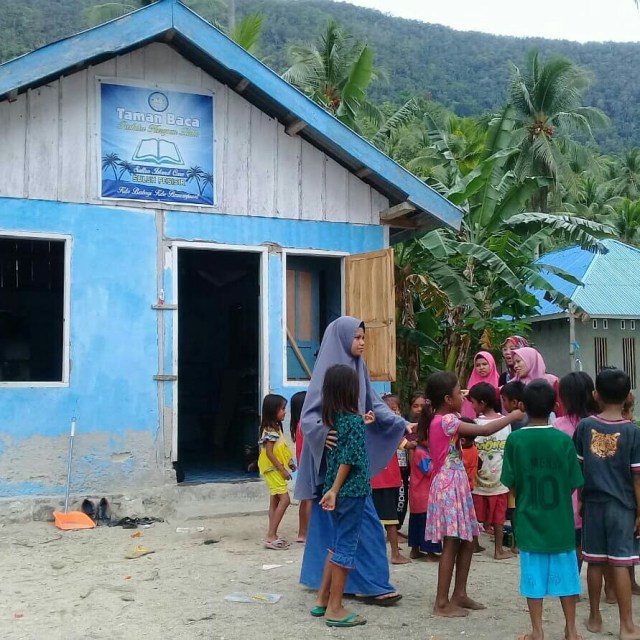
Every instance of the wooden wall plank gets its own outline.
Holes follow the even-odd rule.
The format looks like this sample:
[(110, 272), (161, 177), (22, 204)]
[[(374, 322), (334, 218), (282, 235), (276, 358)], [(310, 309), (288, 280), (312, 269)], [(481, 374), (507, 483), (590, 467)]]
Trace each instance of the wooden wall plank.
[(27, 162), (25, 163), (28, 168), (26, 177), (28, 198), (57, 200), (59, 145), (59, 130), (58, 126), (59, 108), (59, 83), (55, 82), (29, 91), (27, 97), (29, 118), (27, 124)]
[(86, 96), (87, 90), (87, 72), (81, 72), (66, 77), (61, 80), (60, 142), (59, 149), (58, 196), (60, 200), (68, 202), (85, 202), (88, 195), (86, 191), (88, 166), (86, 137), (87, 133), (87, 101), (79, 100), (77, 96)]
[(277, 130), (276, 152), (277, 156), (276, 179), (276, 194), (275, 215), (279, 217), (294, 219), (300, 218), (300, 199), (299, 195), (300, 189), (301, 149), (301, 138), (297, 136), (290, 136), (285, 133), (283, 125), (278, 125)]
[(330, 221), (345, 221), (348, 216), (348, 173), (345, 169), (332, 159), (327, 159), (326, 170), (326, 219)]
[(348, 221), (353, 223), (364, 224), (371, 224), (371, 196), (370, 187), (365, 183), (354, 175), (350, 173), (348, 175)]
[(275, 199), (276, 157), (277, 151), (276, 138), (277, 132), (276, 121), (265, 114), (255, 107), (251, 107), (251, 141), (249, 165), (249, 215), (272, 216), (275, 208)]
[(169, 46), (158, 43), (152, 43), (144, 48), (145, 56), (145, 80), (154, 83), (174, 83), (173, 70), (175, 53)]
[(26, 183), (25, 163), (27, 119), (27, 105), (26, 94), (21, 94), (14, 103), (6, 101), (0, 104), (0, 130), (3, 141), (3, 152), (0, 158), (0, 164), (2, 179), (0, 183), (0, 196), (25, 197)]
[(249, 178), (248, 173), (249, 167), (248, 163), (250, 146), (250, 104), (233, 91), (229, 91), (227, 138), (224, 162), (224, 187), (225, 213), (248, 214)]
[(301, 183), (301, 215), (303, 219), (310, 220), (323, 220), (325, 213), (325, 156), (306, 141), (302, 140)]
[(120, 78), (141, 79), (145, 78), (145, 58), (144, 49), (139, 49), (116, 58), (116, 76)]
[(371, 220), (372, 224), (380, 224), (380, 216), (381, 212), (389, 208), (389, 200), (386, 198), (375, 189), (371, 188)]
[(204, 72), (201, 75), (201, 88), (213, 93), (214, 99), (214, 170), (215, 186), (214, 201), (215, 209), (223, 210), (225, 201), (224, 182), (225, 156), (225, 151), (227, 135), (228, 88), (218, 82), (213, 78)]

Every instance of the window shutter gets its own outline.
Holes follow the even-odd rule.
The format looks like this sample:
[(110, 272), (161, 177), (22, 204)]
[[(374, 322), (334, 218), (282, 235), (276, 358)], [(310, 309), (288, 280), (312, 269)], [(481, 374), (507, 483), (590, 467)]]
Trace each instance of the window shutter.
[(347, 314), (359, 318), (364, 321), (366, 328), (366, 345), (365, 358), (372, 381), (394, 381), (396, 377), (396, 336), (395, 313), (394, 262), (393, 248), (383, 250), (369, 253), (348, 256), (345, 260), (345, 298)]

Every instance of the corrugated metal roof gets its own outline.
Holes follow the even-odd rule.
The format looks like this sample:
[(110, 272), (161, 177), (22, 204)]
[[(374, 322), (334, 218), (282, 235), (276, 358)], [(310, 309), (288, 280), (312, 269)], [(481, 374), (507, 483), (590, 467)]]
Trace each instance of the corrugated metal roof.
[[(544, 272), (544, 276), (560, 291), (569, 297), (580, 309), (593, 316), (620, 317), (640, 317), (640, 250), (616, 240), (603, 240), (602, 244), (607, 248), (607, 253), (593, 253), (576, 246), (547, 254), (536, 262), (561, 268), (582, 281), (583, 286), (576, 286), (563, 280), (558, 276)], [(540, 317), (563, 312), (561, 308), (544, 300), (541, 293), (536, 293), (539, 301)]]

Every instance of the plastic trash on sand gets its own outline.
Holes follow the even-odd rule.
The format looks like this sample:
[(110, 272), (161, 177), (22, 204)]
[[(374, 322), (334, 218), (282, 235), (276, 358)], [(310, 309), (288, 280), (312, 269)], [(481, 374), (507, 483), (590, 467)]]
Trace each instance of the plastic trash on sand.
[(278, 564), (263, 564), (262, 566), (262, 570), (269, 570), (279, 568), (283, 566), (284, 565)]
[(269, 593), (257, 593), (247, 594), (239, 592), (235, 592), (225, 596), (224, 600), (230, 602), (264, 604), (275, 604), (282, 598), (281, 594)]

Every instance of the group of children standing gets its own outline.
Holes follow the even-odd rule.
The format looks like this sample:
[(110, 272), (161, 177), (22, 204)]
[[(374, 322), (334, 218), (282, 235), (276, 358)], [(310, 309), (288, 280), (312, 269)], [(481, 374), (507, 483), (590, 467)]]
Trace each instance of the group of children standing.
[[(364, 499), (373, 491), (373, 498), (391, 544), (391, 562), (408, 562), (398, 551), (397, 536), (406, 508), (408, 490), (410, 558), (440, 561), (434, 614), (454, 618), (485, 607), (467, 594), (467, 580), (481, 524), (495, 536), (495, 559), (511, 558), (514, 554), (503, 547), (504, 527), (509, 509), (520, 551), (520, 592), (527, 600), (533, 630), (521, 640), (542, 640), (543, 599), (547, 596), (560, 597), (566, 622), (565, 639), (578, 640), (575, 616), (577, 597), (581, 591), (579, 574), (582, 558), (588, 563), (587, 577), (590, 605), (588, 629), (595, 633), (601, 630), (600, 597), (604, 580), (620, 611), (620, 640), (640, 640), (640, 630), (634, 626), (631, 611), (633, 572), (628, 569), (639, 562), (638, 541), (640, 534), (640, 432), (629, 414), (630, 380), (622, 370), (605, 369), (598, 374), (595, 385), (585, 373), (572, 373), (561, 380), (557, 389), (546, 379), (507, 383), (498, 390), (497, 381), (477, 381), (464, 393), (454, 373), (439, 372), (429, 377), (424, 396), (414, 397), (418, 431), (399, 443), (399, 454), (378, 477), (370, 479), (364, 432), (375, 415), (358, 413), (358, 380), (350, 366), (338, 365), (327, 370), (323, 388), (323, 423), (336, 433), (337, 445), (328, 451), (323, 495), (320, 504), (334, 518), (335, 542), (328, 557), (318, 600), (329, 604), (311, 609), (311, 616), (323, 616), (329, 626), (356, 626), (367, 621), (343, 609), (342, 594), (349, 569), (353, 566)], [(270, 490), (269, 528), (264, 545), (275, 550), (289, 545), (276, 532), (289, 501), (285, 483), (296, 464), (281, 435), (286, 403), (280, 396), (269, 396), (263, 409), (260, 468)], [(483, 352), (473, 362), (486, 379), (484, 359), (492, 372), (491, 363)], [(396, 397), (385, 398), (392, 410), (400, 411)], [(475, 416), (467, 418), (469, 404)]]

